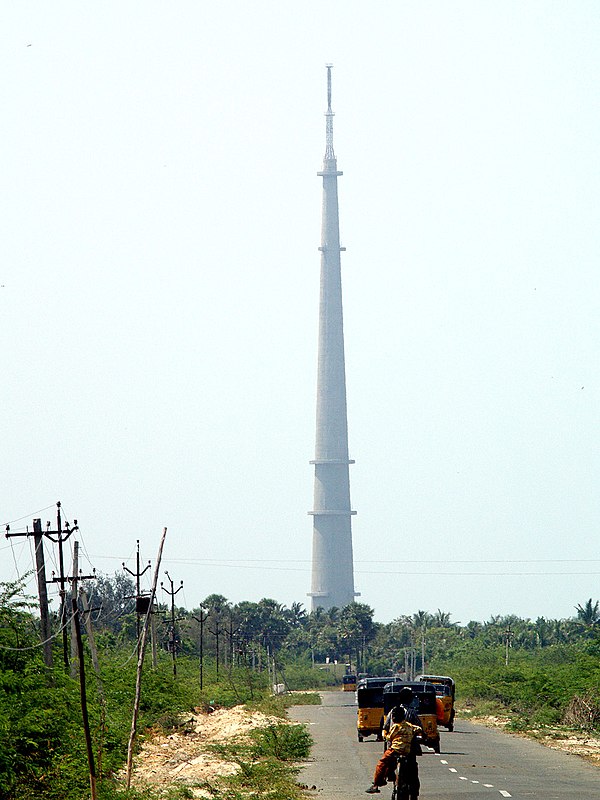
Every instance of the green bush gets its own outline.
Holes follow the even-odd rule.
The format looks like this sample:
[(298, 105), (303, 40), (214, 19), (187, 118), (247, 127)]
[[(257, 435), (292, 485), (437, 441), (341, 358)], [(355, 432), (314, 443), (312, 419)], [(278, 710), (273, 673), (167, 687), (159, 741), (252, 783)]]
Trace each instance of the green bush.
[(254, 756), (272, 756), (281, 761), (296, 761), (308, 757), (312, 743), (312, 739), (304, 725), (277, 724), (254, 730), (252, 736), (255, 742)]

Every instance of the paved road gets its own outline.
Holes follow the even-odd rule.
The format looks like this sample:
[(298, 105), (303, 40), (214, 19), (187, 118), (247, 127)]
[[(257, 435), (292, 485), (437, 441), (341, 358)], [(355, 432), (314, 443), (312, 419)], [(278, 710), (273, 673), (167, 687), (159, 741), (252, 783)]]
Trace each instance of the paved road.
[[(427, 748), (419, 761), (422, 800), (496, 800), (500, 798), (559, 800), (600, 800), (600, 770), (577, 757), (549, 749), (534, 742), (463, 721), (458, 717), (454, 732), (441, 731), (441, 754), (436, 754)], [(311, 760), (303, 767), (299, 781), (318, 788), (314, 795), (319, 800), (366, 800), (365, 789), (370, 785), (374, 767), (382, 751), (382, 744), (371, 738), (358, 744), (356, 733), (356, 710), (353, 693), (322, 692), (322, 706), (297, 706), (290, 709), (290, 718), (307, 724), (315, 742)], [(374, 797), (388, 800), (391, 793), (389, 786)]]

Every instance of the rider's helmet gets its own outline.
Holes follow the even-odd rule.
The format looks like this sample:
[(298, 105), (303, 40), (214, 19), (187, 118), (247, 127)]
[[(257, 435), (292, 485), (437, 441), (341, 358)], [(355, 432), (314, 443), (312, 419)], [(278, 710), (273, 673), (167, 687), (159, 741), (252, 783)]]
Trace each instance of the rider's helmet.
[(412, 690), (408, 687), (403, 687), (398, 694), (398, 699), (400, 704), (406, 707), (410, 707), (415, 696)]

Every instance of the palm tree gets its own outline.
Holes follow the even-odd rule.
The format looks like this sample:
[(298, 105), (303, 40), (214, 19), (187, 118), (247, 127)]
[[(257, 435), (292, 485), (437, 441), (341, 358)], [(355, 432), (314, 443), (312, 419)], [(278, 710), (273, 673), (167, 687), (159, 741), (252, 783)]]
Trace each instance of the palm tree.
[(584, 606), (579, 604), (575, 607), (577, 611), (577, 620), (587, 627), (590, 627), (600, 622), (600, 601), (592, 602), (592, 597), (586, 601)]
[(422, 630), (426, 628), (431, 621), (432, 617), (427, 611), (419, 610), (413, 614), (412, 619), (414, 628)]
[(298, 602), (293, 602), (289, 608), (284, 613), (291, 626), (294, 628), (304, 626), (308, 618), (308, 615), (302, 603)]
[(438, 608), (437, 612), (431, 617), (431, 623), (432, 627), (439, 628), (448, 628), (455, 627), (457, 623), (451, 622), (451, 613), (442, 611)]

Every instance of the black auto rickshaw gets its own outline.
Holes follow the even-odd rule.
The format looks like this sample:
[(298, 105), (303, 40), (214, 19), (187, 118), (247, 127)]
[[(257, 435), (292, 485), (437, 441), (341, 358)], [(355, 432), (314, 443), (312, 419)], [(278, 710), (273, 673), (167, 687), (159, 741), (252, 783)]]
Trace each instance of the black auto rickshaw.
[(424, 675), (417, 676), (418, 681), (432, 684), (435, 688), (438, 701), (438, 723), (446, 727), (449, 731), (453, 731), (454, 725), (455, 710), (454, 706), (455, 702), (455, 682), (450, 676)]
[(415, 682), (393, 681), (385, 685), (383, 690), (384, 712), (386, 716), (393, 707), (402, 703), (400, 692), (404, 689), (410, 689), (414, 696), (413, 703), (421, 722), (423, 730), (423, 743), (432, 748), (436, 753), (440, 753), (440, 738), (437, 726), (436, 699), (435, 687), (431, 684), (424, 682)]
[(362, 742), (365, 736), (376, 735), (378, 741), (382, 741), (382, 730), (384, 718), (383, 687), (390, 682), (390, 677), (369, 677), (358, 681), (356, 692), (357, 702), (357, 729), (358, 741)]

